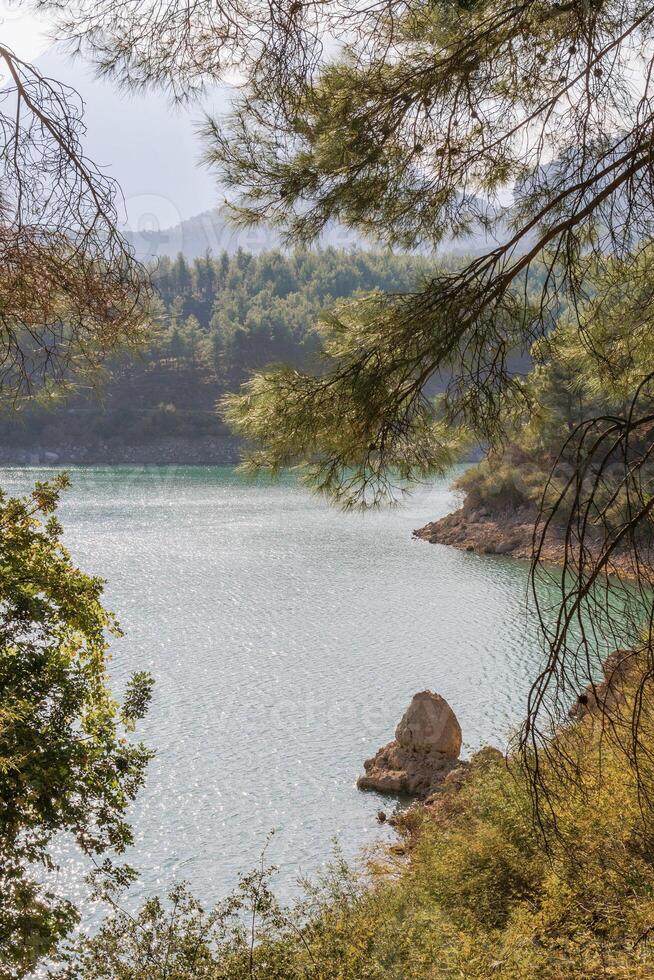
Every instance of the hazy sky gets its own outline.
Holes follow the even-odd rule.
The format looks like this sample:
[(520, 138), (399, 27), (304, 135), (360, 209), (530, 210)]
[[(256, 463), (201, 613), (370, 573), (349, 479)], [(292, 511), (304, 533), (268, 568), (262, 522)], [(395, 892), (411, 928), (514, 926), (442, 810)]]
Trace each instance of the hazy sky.
[[(84, 101), (87, 133), (83, 143), (87, 155), (107, 173), (116, 178), (123, 192), (128, 223), (135, 230), (144, 225), (150, 228), (167, 228), (221, 203), (222, 197), (215, 176), (198, 166), (202, 147), (196, 131), (203, 117), (203, 106), (196, 105), (185, 111), (172, 109), (163, 95), (154, 94), (131, 96), (119, 92), (109, 83), (96, 79), (91, 68), (80, 61), (74, 62), (51, 44), (52, 20), (44, 16), (29, 15), (17, 7), (15, 0), (0, 0), (0, 40), (26, 61), (35, 61), (42, 72), (74, 88)], [(207, 109), (222, 112), (225, 107), (225, 96), (218, 90), (207, 101)]]
[(12, 48), (19, 57), (25, 60), (32, 60), (44, 52), (50, 43), (48, 34), (51, 24), (49, 18), (42, 15), (28, 14), (12, 0), (0, 0), (0, 37), (3, 43)]

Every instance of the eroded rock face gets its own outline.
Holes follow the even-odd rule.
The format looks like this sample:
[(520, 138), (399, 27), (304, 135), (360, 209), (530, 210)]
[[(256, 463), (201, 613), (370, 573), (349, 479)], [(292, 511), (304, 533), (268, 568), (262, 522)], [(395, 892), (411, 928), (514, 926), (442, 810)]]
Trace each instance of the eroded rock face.
[(364, 763), (365, 775), (358, 778), (357, 785), (360, 789), (370, 789), (388, 793), (406, 793), (425, 797), (457, 766), (462, 740), (461, 729), (454, 713), (445, 699), (435, 692), (425, 691), (415, 695), (396, 729), (395, 738)]
[(407, 749), (423, 753), (436, 752), (457, 760), (461, 750), (462, 734), (457, 718), (446, 700), (436, 692), (424, 691), (414, 695), (410, 705), (397, 726), (395, 733), (395, 739), (399, 745)]

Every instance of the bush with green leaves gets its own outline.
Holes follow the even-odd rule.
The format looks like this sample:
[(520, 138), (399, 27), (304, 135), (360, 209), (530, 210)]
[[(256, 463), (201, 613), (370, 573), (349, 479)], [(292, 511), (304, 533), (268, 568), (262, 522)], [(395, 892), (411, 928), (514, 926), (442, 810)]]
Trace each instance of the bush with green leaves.
[(126, 812), (143, 782), (150, 751), (129, 737), (136, 723), (146, 712), (151, 692), (151, 678), (144, 672), (132, 674), (121, 705), (110, 695), (106, 667), (109, 635), (120, 635), (116, 620), (102, 606), (103, 579), (84, 574), (76, 567), (61, 540), (62, 529), (55, 515), (59, 494), (69, 484), (66, 474), (46, 483), (38, 483), (29, 498), (13, 498), (0, 491), (0, 974), (4, 977), (25, 977), (40, 959), (53, 953), (58, 943), (75, 925), (81, 913), (70, 901), (52, 891), (56, 868), (51, 845), (63, 834), (72, 839), (98, 876), (127, 881), (131, 871), (112, 864), (112, 855), (122, 853), (132, 840)]
[[(415, 807), (398, 816), (403, 845), (378, 853), (360, 873), (353, 871), (340, 859), (305, 890), (292, 907), (281, 907), (271, 890), (270, 870), (263, 867), (242, 879), (240, 887), (211, 912), (204, 911), (185, 886), (174, 889), (166, 901), (151, 899), (134, 915), (119, 911), (106, 921), (96, 935), (79, 943), (60, 975), (87, 980), (377, 980), (491, 980), (598, 980), (614, 976), (627, 980), (650, 980), (654, 972), (654, 839), (651, 826), (643, 822), (638, 782), (624, 764), (633, 696), (630, 692), (608, 728), (597, 713), (560, 731), (551, 747), (574, 757), (585, 773), (582, 785), (566, 779), (552, 752), (543, 772), (557, 795), (557, 830), (546, 847), (533, 819), (533, 797), (517, 758), (504, 759), (497, 750), (483, 750), (474, 756), (462, 788), (444, 787), (435, 805)], [(651, 700), (644, 709), (642, 750), (651, 754), (654, 740)], [(651, 764), (645, 774), (650, 792), (654, 786)]]

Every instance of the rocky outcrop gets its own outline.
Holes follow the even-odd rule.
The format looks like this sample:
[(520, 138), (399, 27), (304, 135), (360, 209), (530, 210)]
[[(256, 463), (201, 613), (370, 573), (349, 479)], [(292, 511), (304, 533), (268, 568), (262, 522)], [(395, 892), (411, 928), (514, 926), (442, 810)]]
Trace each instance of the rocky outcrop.
[[(422, 527), (413, 531), (413, 537), (433, 543), (451, 546), (463, 551), (531, 560), (533, 556), (534, 529), (538, 516), (536, 508), (529, 505), (496, 511), (481, 506), (473, 507), (467, 501), (462, 508)], [(550, 524), (545, 542), (539, 545), (539, 559), (543, 564), (562, 565), (565, 559), (565, 532), (563, 528)], [(619, 574), (625, 578), (633, 578), (635, 574), (629, 551), (615, 551), (607, 568), (608, 575)], [(599, 545), (589, 532), (586, 544), (589, 555), (597, 552)]]
[(455, 769), (460, 766), (459, 758), (462, 736), (458, 721), (448, 702), (438, 694), (431, 691), (423, 691), (415, 695), (395, 731), (395, 738), (364, 763), (365, 774), (357, 780), (358, 788), (396, 794), (403, 793), (426, 797)]
[[(524, 507), (511, 511), (494, 514), (484, 508), (464, 507), (413, 532), (414, 537), (434, 543), (449, 545), (465, 551), (530, 559), (532, 554), (532, 543), (536, 512), (533, 508)], [(554, 552), (560, 552), (559, 540), (552, 542)]]

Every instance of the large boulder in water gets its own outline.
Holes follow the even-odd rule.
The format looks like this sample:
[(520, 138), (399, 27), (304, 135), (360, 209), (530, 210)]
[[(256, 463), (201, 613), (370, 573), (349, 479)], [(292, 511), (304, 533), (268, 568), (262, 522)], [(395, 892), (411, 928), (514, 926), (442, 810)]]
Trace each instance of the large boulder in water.
[(379, 750), (374, 757), (364, 763), (365, 775), (358, 778), (357, 785), (360, 789), (369, 789), (390, 793), (406, 793), (425, 797), (457, 766), (462, 740), (461, 729), (454, 713), (445, 699), (435, 692), (425, 691), (416, 694), (396, 729), (395, 739)]
[(399, 745), (414, 752), (427, 753), (439, 753), (456, 760), (460, 754), (462, 741), (462, 732), (455, 714), (445, 699), (437, 693), (426, 690), (414, 695), (408, 708), (396, 728), (395, 738)]

